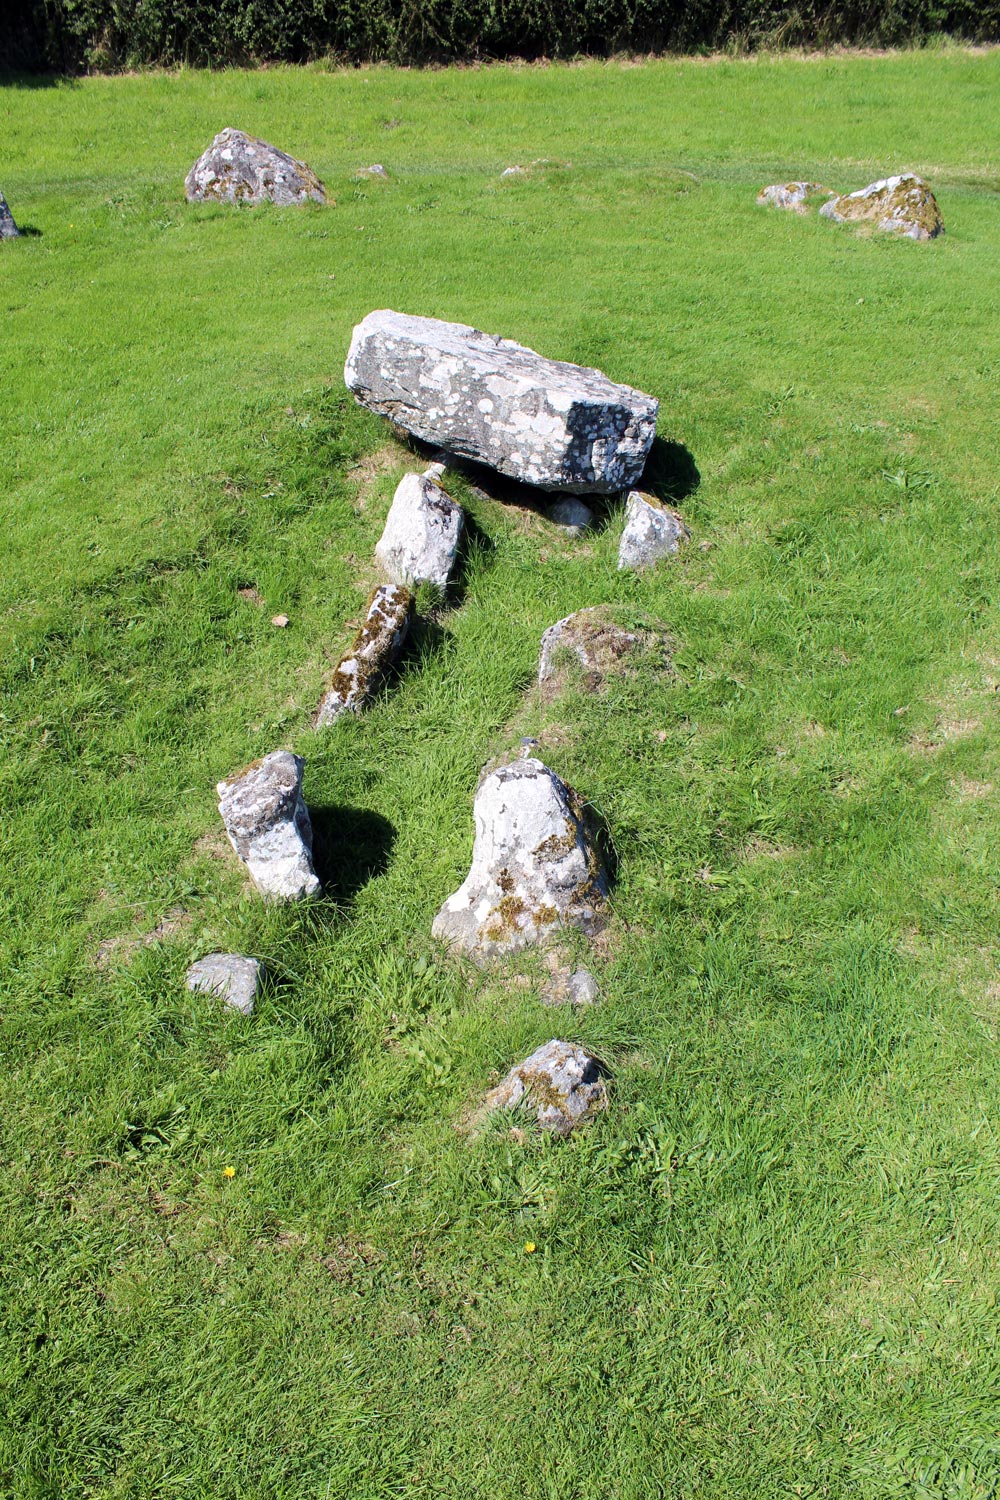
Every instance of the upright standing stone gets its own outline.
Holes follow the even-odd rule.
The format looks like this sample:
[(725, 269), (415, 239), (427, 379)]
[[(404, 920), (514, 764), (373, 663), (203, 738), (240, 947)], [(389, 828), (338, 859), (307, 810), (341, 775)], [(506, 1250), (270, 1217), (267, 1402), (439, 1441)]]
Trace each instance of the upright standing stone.
[(607, 1092), (599, 1062), (582, 1048), (555, 1038), (540, 1047), (524, 1061), (514, 1066), (500, 1084), (487, 1095), (479, 1112), (479, 1117), (500, 1109), (512, 1110), (523, 1104), (534, 1106), (538, 1125), (559, 1136), (568, 1136), (577, 1126), (607, 1105)]
[(369, 314), (354, 331), (345, 368), (345, 381), (361, 404), (384, 415), (415, 436), (442, 449), (482, 463), (517, 480), (552, 491), (609, 493), (627, 487), (641, 475), (655, 432), (658, 401), (632, 388), (612, 382), (599, 371), (545, 358), (520, 345), (461, 324), (381, 310)]
[(279, 206), (299, 205), (311, 200), (321, 203), (327, 202), (324, 186), (308, 166), (275, 147), (236, 129), (226, 128), (221, 131), (194, 164), (185, 178), (186, 195), (189, 201), (214, 201), (255, 205), (267, 200)]
[(916, 174), (904, 174), (877, 181), (856, 192), (831, 199), (820, 208), (820, 214), (837, 222), (869, 222), (880, 230), (894, 232), (915, 240), (928, 240), (944, 232), (944, 225), (937, 202), (927, 183)]
[(375, 556), (394, 582), (414, 587), (422, 583), (431, 583), (442, 589), (447, 586), (456, 559), (463, 528), (462, 506), (450, 498), (437, 482), (442, 469), (436, 465), (433, 472), (406, 475), (396, 490), (383, 533), (375, 549)]
[(370, 597), (364, 622), (349, 649), (340, 660), (332, 675), (317, 712), (316, 727), (326, 727), (346, 712), (359, 713), (374, 695), (401, 651), (407, 635), (413, 612), (413, 596), (407, 588), (397, 584), (386, 584), (376, 588)]
[(618, 568), (639, 570), (652, 565), (664, 557), (677, 553), (682, 543), (689, 540), (689, 533), (679, 515), (663, 506), (653, 497), (633, 490), (628, 497), (625, 522), (619, 545)]
[(0, 193), (0, 239), (19, 237), (20, 233), (12, 214), (2, 193)]
[(232, 780), (218, 782), (219, 809), (231, 842), (263, 896), (277, 900), (298, 900), (318, 894), (321, 886), (312, 864), (312, 825), (300, 790), (305, 761), (288, 751), (276, 751), (257, 761)]

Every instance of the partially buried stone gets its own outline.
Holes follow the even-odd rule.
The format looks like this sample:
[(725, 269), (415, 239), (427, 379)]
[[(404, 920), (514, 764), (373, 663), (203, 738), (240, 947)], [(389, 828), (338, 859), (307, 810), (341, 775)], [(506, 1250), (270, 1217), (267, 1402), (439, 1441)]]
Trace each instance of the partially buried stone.
[(609, 677), (621, 675), (644, 656), (666, 666), (669, 657), (670, 641), (664, 629), (649, 625), (625, 627), (616, 620), (614, 607), (596, 606), (580, 610), (549, 627), (542, 636), (538, 673), (538, 684), (560, 683), (564, 664), (582, 669), (582, 685), (586, 691), (597, 691)]
[(607, 1092), (600, 1063), (583, 1049), (570, 1043), (554, 1039), (540, 1047), (524, 1061), (514, 1066), (503, 1081), (487, 1094), (479, 1114), (484, 1115), (501, 1109), (512, 1110), (523, 1104), (533, 1106), (539, 1126), (559, 1136), (568, 1136), (575, 1128), (607, 1105)]
[(541, 761), (527, 756), (487, 773), (481, 781), (474, 802), (475, 835), (470, 872), (460, 888), (441, 907), (431, 928), (434, 936), (483, 960), (552, 938), (562, 926), (575, 926), (591, 934), (599, 925), (609, 884), (592, 830), (578, 795)]
[(360, 168), (354, 174), (357, 179), (378, 179), (387, 180), (389, 175), (385, 168), (382, 164), (372, 164), (372, 165)]
[(255, 763), (231, 780), (218, 782), (219, 810), (231, 842), (263, 896), (276, 900), (297, 900), (313, 896), (321, 889), (312, 864), (312, 825), (300, 790), (305, 761), (289, 752), (277, 750)]
[(463, 513), (460, 505), (449, 497), (437, 481), (443, 471), (441, 465), (433, 465), (433, 471), (405, 476), (396, 490), (383, 533), (375, 549), (375, 556), (394, 582), (411, 586), (427, 582), (443, 589), (447, 586), (456, 558), (463, 528)]
[(548, 513), (549, 519), (572, 535), (579, 536), (590, 527), (593, 521), (593, 512), (584, 502), (574, 497), (570, 497), (558, 501), (550, 507)]
[(349, 649), (340, 660), (332, 675), (317, 712), (316, 727), (326, 727), (346, 712), (359, 713), (374, 695), (398, 656), (407, 636), (413, 612), (413, 597), (408, 588), (391, 582), (377, 587), (369, 599), (365, 620)]
[(236, 129), (226, 128), (221, 131), (194, 164), (185, 178), (185, 190), (188, 201), (213, 201), (254, 205), (268, 201), (280, 206), (299, 205), (311, 200), (320, 203), (328, 202), (325, 189), (311, 168), (270, 144)]
[(0, 239), (19, 237), (20, 233), (12, 214), (2, 193), (0, 193)]
[(360, 404), (384, 415), (414, 436), (526, 483), (554, 491), (609, 493), (625, 488), (641, 475), (655, 432), (658, 400), (630, 387), (614, 383), (597, 370), (548, 359), (520, 345), (465, 325), (382, 310), (370, 313), (354, 331), (345, 367), (345, 381)]
[(688, 541), (690, 535), (679, 515), (663, 506), (653, 497), (633, 490), (628, 496), (625, 523), (621, 537), (618, 556), (618, 568), (638, 570), (654, 564), (662, 558), (677, 553), (682, 543)]
[(593, 974), (585, 969), (580, 969), (568, 974), (564, 971), (558, 971), (546, 985), (542, 994), (543, 1002), (548, 1005), (566, 1005), (581, 1006), (590, 1005), (596, 1002), (599, 992), (597, 981)]
[(219, 997), (229, 1006), (248, 1016), (253, 1012), (261, 981), (261, 965), (257, 960), (240, 955), (223, 953), (210, 955), (193, 964), (187, 971), (186, 984), (189, 991), (208, 993)]
[(937, 202), (927, 183), (916, 174), (902, 174), (877, 181), (854, 193), (834, 198), (819, 209), (820, 214), (837, 222), (870, 222), (879, 230), (894, 232), (918, 241), (930, 239), (944, 232), (944, 225)]
[(770, 206), (803, 214), (808, 213), (810, 200), (823, 196), (828, 197), (833, 195), (820, 184), (804, 181), (793, 181), (788, 183), (768, 185), (761, 189), (756, 201), (759, 206)]

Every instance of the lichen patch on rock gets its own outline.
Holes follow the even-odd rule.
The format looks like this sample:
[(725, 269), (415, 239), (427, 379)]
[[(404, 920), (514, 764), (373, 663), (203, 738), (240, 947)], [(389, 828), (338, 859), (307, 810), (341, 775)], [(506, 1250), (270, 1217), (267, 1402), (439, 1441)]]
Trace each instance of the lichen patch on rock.
[(896, 233), (915, 240), (928, 240), (944, 232), (944, 225), (938, 204), (928, 184), (916, 174), (902, 174), (877, 181), (856, 192), (833, 199), (820, 208), (820, 214), (837, 222), (856, 222), (871, 223), (877, 229)]
[(640, 626), (625, 626), (615, 617), (622, 612), (606, 605), (582, 609), (550, 626), (542, 635), (538, 674), (539, 685), (556, 692), (564, 683), (568, 668), (576, 668), (582, 673), (581, 684), (586, 691), (598, 691), (610, 677), (622, 675), (644, 658), (667, 666), (673, 646), (665, 629), (650, 622)]
[(378, 586), (370, 596), (364, 621), (348, 651), (341, 657), (327, 685), (316, 715), (316, 727), (326, 727), (346, 712), (359, 713), (378, 690), (402, 649), (412, 619), (414, 600), (409, 589), (399, 584), (391, 583)]

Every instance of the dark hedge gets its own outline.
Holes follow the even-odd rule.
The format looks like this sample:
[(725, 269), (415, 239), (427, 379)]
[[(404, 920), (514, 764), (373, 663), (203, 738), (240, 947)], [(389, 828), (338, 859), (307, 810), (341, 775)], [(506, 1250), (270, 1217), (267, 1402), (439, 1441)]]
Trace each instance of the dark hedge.
[(213, 64), (306, 60), (327, 55), (354, 62), (377, 60), (414, 64), (463, 60), (700, 51), (730, 47), (913, 43), (941, 33), (973, 41), (1000, 40), (1000, 0), (804, 0), (794, 7), (774, 0), (9, 0), (0, 4), (0, 66), (8, 70), (71, 72), (152, 64)]

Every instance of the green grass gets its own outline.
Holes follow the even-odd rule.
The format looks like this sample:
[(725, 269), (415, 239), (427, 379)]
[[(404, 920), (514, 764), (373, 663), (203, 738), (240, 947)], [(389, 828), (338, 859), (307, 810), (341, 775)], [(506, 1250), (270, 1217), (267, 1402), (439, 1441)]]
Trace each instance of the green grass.
[[(0, 1039), (0, 1494), (66, 1500), (377, 1500), (398, 1495), (583, 1500), (792, 1495), (977, 1500), (1000, 1493), (998, 1297), (1000, 756), (996, 420), (1000, 171), (995, 142), (1000, 56), (949, 50), (886, 57), (417, 72), (289, 70), (148, 76), (0, 90), (0, 186), (29, 237), (0, 247), (3, 484)], [(366, 717), (318, 735), (309, 719), (373, 579), (372, 554), (396, 480), (420, 461), (345, 396), (341, 372), (351, 326), (380, 306), (466, 320), (633, 383), (661, 398), (660, 436), (687, 449), (700, 481), (679, 499), (694, 539), (684, 558), (640, 578), (615, 572), (617, 519), (583, 543), (566, 541), (539, 515), (476, 496), (456, 481), (478, 528), (460, 597), (425, 621), (398, 680)], [(525, 733), (605, 817), (618, 854), (613, 924), (594, 958), (604, 1001), (580, 1017), (542, 1009), (538, 960), (467, 970), (430, 942), (431, 916), (468, 867), (477, 771)], [(265, 909), (220, 837), (214, 782), (278, 745), (301, 752), (330, 874), (329, 896), (310, 910)], [(611, 1066), (611, 1110), (569, 1143), (456, 1128), (501, 1071), (552, 1034), (583, 1041)], [(679, 643), (675, 671), (541, 704), (531, 688), (541, 630), (570, 609), (607, 600), (662, 617)], [(310, 161), (339, 201), (328, 210), (236, 212), (184, 204), (182, 175), (218, 128), (247, 127)], [(948, 234), (922, 246), (753, 207), (762, 182), (803, 175), (845, 191), (904, 168), (926, 172), (938, 194)], [(249, 1024), (183, 989), (185, 965), (214, 946), (260, 955), (277, 981)], [(502, 166), (545, 155), (572, 166), (501, 184)], [(353, 168), (375, 160), (392, 180), (354, 185)]]

